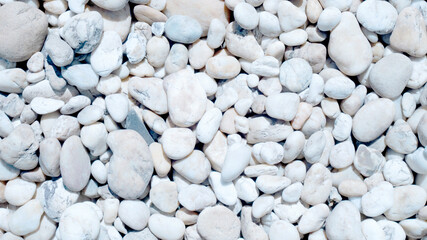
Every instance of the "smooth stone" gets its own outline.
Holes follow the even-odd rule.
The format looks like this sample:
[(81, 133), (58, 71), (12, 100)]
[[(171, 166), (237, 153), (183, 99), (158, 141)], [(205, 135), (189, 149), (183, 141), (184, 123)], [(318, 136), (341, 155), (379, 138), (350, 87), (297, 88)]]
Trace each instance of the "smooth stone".
[[(62, 115), (57, 118), (53, 124), (48, 130), (44, 131), (45, 136), (50, 137), (54, 137), (58, 139), (59, 140), (65, 141), (67, 139), (71, 136), (75, 135), (79, 135), (80, 131), (80, 126), (78, 121), (77, 118), (70, 116), (66, 115)], [(49, 114), (45, 115), (42, 116), (49, 116)], [(55, 112), (51, 114), (55, 114), (57, 112)]]
[(217, 108), (212, 108), (212, 109), (205, 112), (205, 113), (197, 125), (196, 130), (196, 136), (199, 141), (203, 143), (209, 143), (214, 137), (219, 128), (221, 122), (222, 116), (222, 112)]
[(209, 176), (209, 183), (211, 186), (215, 194), (217, 199), (224, 204), (228, 206), (230, 206), (235, 205), (238, 199), (237, 196), (237, 192), (234, 186), (233, 182), (223, 182), (221, 179), (221, 173), (213, 171), (212, 171)]
[(161, 144), (157, 142), (152, 142), (149, 146), (150, 151), (152, 155), (154, 168), (156, 172), (159, 177), (163, 177), (167, 175), (169, 172), (171, 168), (171, 161), (165, 154), (163, 150), (163, 148)]
[(102, 8), (108, 10), (113, 11), (117, 11), (123, 9), (128, 2), (128, 0), (106, 1), (108, 0), (92, 0), (93, 3)]
[(6, 186), (4, 190), (4, 197), (7, 202), (15, 206), (21, 206), (28, 202), (30, 200), (31, 200), (36, 190), (36, 185), (35, 183), (26, 181), (19, 178), (17, 178), (7, 182)]
[(36, 97), (31, 101), (30, 105), (33, 111), (38, 114), (42, 115), (54, 112), (58, 110), (64, 106), (64, 102), (63, 101), (49, 98), (40, 97)]
[(129, 103), (128, 98), (126, 95), (119, 93), (115, 94), (113, 94), (106, 96), (105, 100), (106, 108), (108, 112), (113, 120), (119, 123), (124, 121), (126, 118), (128, 114), (129, 110)]
[(64, 143), (61, 150), (60, 157), (60, 167), (61, 173), (65, 186), (72, 191), (76, 192), (80, 191), (85, 187), (89, 180), (90, 176), (90, 159), (88, 154), (79, 137), (77, 136), (70, 136)]
[(209, 30), (207, 34), (207, 42), (208, 46), (212, 49), (216, 49), (217, 48), (223, 43), (226, 32), (225, 26), (223, 22), (219, 19), (215, 18), (210, 22), (209, 29)]
[(421, 187), (417, 185), (405, 185), (407, 186), (402, 186), (394, 188), (394, 201), (392, 207), (383, 214), (390, 220), (394, 221), (398, 221), (403, 220), (412, 216), (416, 214), (418, 210), (425, 206), (427, 198), (427, 194), (425, 190)]
[(104, 124), (98, 122), (98, 123), (91, 124), (86, 126), (82, 127), (80, 134), (83, 145), (90, 150), (91, 155), (95, 156), (99, 156), (105, 152), (107, 151), (107, 146), (106, 142), (108, 133), (106, 128)]
[(7, 181), (15, 178), (20, 174), (20, 170), (16, 168), (11, 165), (7, 164), (4, 160), (0, 161), (0, 180), (3, 181)]
[(217, 19), (221, 21), (224, 25), (227, 25), (231, 14), (229, 12), (223, 1), (217, 0), (168, 0), (164, 11), (165, 15), (169, 17), (176, 15), (184, 15), (189, 16), (193, 18), (199, 22), (203, 30), (202, 36), (206, 36), (211, 22), (213, 19)]
[(318, 204), (308, 209), (302, 216), (299, 222), (298, 223), (298, 229), (301, 234), (306, 234), (312, 232), (314, 232), (320, 229), (329, 215), (330, 213), (329, 207), (325, 204)]
[(238, 240), (240, 233), (240, 221), (237, 217), (232, 211), (225, 207), (218, 204), (217, 206), (205, 208), (199, 215), (197, 222), (197, 229), (199, 233), (204, 239), (209, 240), (219, 239), (228, 240)]
[(163, 80), (156, 78), (146, 78), (132, 77), (129, 81), (128, 86), (128, 90), (130, 95), (145, 106), (150, 109), (154, 112), (158, 114), (163, 114), (167, 113), (168, 109), (167, 102), (167, 96), (164, 90), (163, 85)]
[(412, 63), (409, 58), (402, 54), (398, 53), (393, 53), (382, 58), (374, 65), (370, 71), (369, 76), (369, 85), (379, 96), (387, 98), (394, 99), (400, 96), (405, 88), (411, 76), (413, 68)]
[(142, 231), (135, 231), (127, 233), (126, 234), (123, 238), (123, 240), (137, 240), (141, 239), (146, 240), (157, 240), (156, 236), (154, 236), (152, 232), (151, 232), (149, 228), (146, 228)]
[(88, 90), (97, 86), (99, 78), (99, 77), (95, 72), (91, 66), (90, 64), (77, 64), (66, 68), (62, 68), (62, 76), (67, 80), (68, 84), (75, 86), (80, 89), (83, 90)]
[(286, 61), (281, 65), (280, 70), (280, 74), (279, 76), (281, 84), (291, 91), (297, 93), (302, 91), (306, 89), (310, 85), (312, 77), (312, 69), (308, 62), (301, 58), (293, 58)]
[(260, 196), (252, 203), (252, 215), (253, 217), (258, 219), (261, 218), (267, 214), (271, 212), (274, 206), (274, 198), (272, 195), (264, 194)]
[[(169, 128), (164, 132), (160, 141), (163, 147), (165, 154), (170, 158), (175, 160), (182, 159), (190, 154), (194, 149), (196, 142), (196, 138), (194, 133), (190, 129), (186, 128)], [(178, 143), (176, 139), (181, 139)]]
[(69, 20), (67, 22), (60, 32), (61, 37), (73, 48), (76, 53), (81, 54), (86, 54), (92, 52), (96, 48), (98, 44), (101, 39), (103, 30), (103, 20), (101, 14), (93, 11), (89, 11), (75, 15)]
[(73, 61), (74, 55), (73, 49), (63, 40), (58, 36), (53, 34), (49, 34), (47, 38), (44, 47), (47, 52), (48, 55), (54, 64), (58, 67), (62, 67), (68, 65)]
[(56, 222), (59, 222), (60, 218), (62, 214), (65, 210), (76, 202), (79, 196), (79, 193), (70, 191), (64, 187), (62, 177), (54, 181), (50, 180), (43, 182), (37, 190), (36, 198), (39, 200), (43, 207), (45, 214), (51, 219)]
[(261, 191), (267, 194), (273, 194), (277, 192), (282, 190), (291, 184), (291, 180), (285, 177), (281, 176), (261, 175), (257, 177), (256, 181), (256, 185), (260, 191)]
[(346, 77), (342, 77), (338, 76), (339, 77), (333, 77), (327, 80), (327, 81), (324, 86), (324, 92), (328, 97), (339, 100), (349, 97), (355, 88), (355, 83), (350, 79)]
[(178, 196), (177, 187), (176, 183), (172, 182), (164, 181), (166, 182), (160, 182), (157, 184), (151, 187), (149, 195), (152, 202), (158, 209), (164, 212), (169, 213), (175, 212), (179, 205), (178, 200)]
[(337, 8), (341, 11), (350, 10), (350, 8), (352, 4), (352, 0), (345, 0), (341, 1), (331, 0), (319, 0), (319, 1), (324, 8), (332, 7), (336, 7)]
[(96, 122), (102, 118), (104, 114), (104, 109), (101, 108), (101, 107), (94, 105), (89, 105), (84, 108), (78, 113), (77, 118), (80, 124), (84, 125), (88, 125), (92, 124)]
[(334, 7), (328, 7), (323, 10), (318, 19), (317, 24), (317, 28), (322, 31), (330, 31), (339, 24), (339, 23), (341, 19), (341, 12), (338, 8)]
[(368, 0), (361, 3), (357, 9), (357, 13), (356, 15), (358, 20), (363, 27), (372, 32), (380, 34), (387, 34), (393, 31), (398, 17), (398, 13), (394, 7), (389, 2), (383, 1)]
[(277, 16), (267, 11), (263, 11), (259, 13), (259, 29), (261, 33), (265, 36), (270, 37), (275, 37), (279, 36), (282, 31), (281, 30), (279, 20)]
[(205, 156), (203, 152), (199, 150), (195, 150), (184, 158), (180, 160), (174, 161), (172, 165), (174, 170), (177, 172), (190, 182), (195, 184), (199, 184), (206, 180), (209, 175), (211, 171), (211, 165), (209, 161)]
[(393, 194), (394, 192), (393, 185), (388, 182), (384, 181), (378, 184), (372, 188), (366, 193), (362, 196), (361, 203), (361, 212), (365, 215), (369, 217), (375, 217), (381, 215), (393, 206)]
[(243, 28), (249, 30), (256, 28), (259, 22), (259, 17), (257, 12), (253, 6), (245, 2), (241, 2), (235, 6), (233, 12), (235, 21)]
[(206, 69), (206, 73), (211, 77), (217, 79), (228, 79), (236, 77), (240, 72), (241, 69), (239, 61), (234, 57), (232, 56), (214, 56), (216, 57), (209, 58), (207, 62), (205, 67)]
[(173, 41), (180, 43), (188, 44), (194, 42), (201, 37), (203, 29), (197, 20), (189, 16), (181, 15), (174, 15), (169, 17), (165, 25), (165, 33), (168, 38)]
[(105, 165), (99, 160), (96, 160), (92, 163), (91, 168), (91, 173), (93, 177), (97, 182), (101, 184), (105, 184), (107, 180), (107, 169)]
[(30, 240), (49, 239), (54, 237), (56, 229), (56, 223), (50, 219), (50, 218), (45, 215), (43, 215), (38, 229), (35, 231), (25, 236), (26, 240)]
[(151, 215), (149, 219), (148, 226), (151, 232), (157, 237), (161, 239), (179, 240), (180, 238), (181, 240), (184, 235), (185, 230), (185, 226), (183, 222), (179, 218), (166, 216), (161, 214), (155, 214)]
[(206, 109), (206, 101), (207, 99), (205, 91), (193, 73), (188, 70), (184, 69), (167, 76), (164, 80), (164, 85), (167, 95), (167, 99), (169, 112), (169, 116), (174, 124), (180, 127), (190, 127), (197, 123), (202, 117)]
[(419, 219), (407, 219), (400, 222), (399, 223), (404, 230), (407, 236), (414, 238), (421, 238), (425, 236), (427, 231), (427, 222)]
[(39, 143), (33, 130), (31, 126), (27, 124), (21, 124), (16, 126), (12, 132), (5, 138), (0, 142), (0, 158), (5, 162), (12, 165), (16, 168), (23, 170), (30, 170), (36, 167), (38, 162), (37, 157), (34, 153), (36, 152), (39, 146)]
[(362, 144), (358, 146), (354, 160), (353, 166), (354, 164), (354, 166), (363, 176), (368, 177), (376, 173), (381, 171), (383, 167), (386, 160), (379, 150), (373, 148), (367, 147)]
[(304, 11), (305, 10), (300, 9), (292, 3), (288, 1), (282, 1), (278, 4), (277, 13), (281, 28), (284, 32), (288, 32), (292, 30), (296, 29), (300, 27), (307, 21), (307, 17)]
[(40, 224), (41, 218), (43, 213), (43, 209), (38, 199), (33, 199), (22, 206), (15, 211), (9, 219), (9, 223), (10, 231), (15, 234), (21, 236), (26, 235), (37, 230)]
[(101, 14), (103, 21), (103, 28), (104, 32), (107, 31), (115, 31), (120, 35), (122, 42), (125, 41), (128, 36), (131, 26), (131, 13), (130, 8), (128, 3), (122, 9), (115, 11), (111, 11), (95, 6), (90, 6), (89, 9), (91, 11), (95, 11)]
[(120, 90), (122, 82), (121, 81), (120, 77), (113, 74), (111, 74), (103, 78), (102, 76), (99, 81), (99, 82), (96, 87), (96, 90), (102, 94), (107, 96), (108, 95), (116, 93)]
[(121, 202), (120, 203), (118, 211), (118, 216), (124, 224), (130, 228), (138, 231), (142, 230), (147, 226), (149, 217), (150, 217), (150, 211), (146, 204), (143, 202), (139, 200), (125, 200)]
[[(257, 199), (259, 195), (259, 191), (257, 187), (256, 188), (256, 184), (250, 177), (240, 176), (235, 181), (235, 186), (238, 198), (248, 203), (252, 202), (256, 199)], [(247, 175), (246, 172), (245, 175)]]
[(249, 147), (244, 143), (234, 143), (236, 144), (229, 145), (222, 168), (221, 175), (221, 180), (224, 182), (230, 182), (237, 178), (244, 170), (249, 163), (251, 158), (251, 151)]
[(250, 69), (251, 69), (251, 73), (254, 74), (261, 76), (268, 77), (274, 77), (279, 75), (279, 68), (280, 64), (278, 60), (274, 57), (270, 56), (266, 56), (258, 59), (253, 62), (252, 63)]
[(26, 88), (28, 84), (26, 80), (26, 72), (19, 68), (10, 68), (12, 69), (7, 69), (0, 71), (0, 79), (2, 79), (2, 81), (0, 81), (0, 91), (4, 92), (13, 93), (22, 93), (24, 89), (25, 88)]
[(67, 103), (60, 109), (61, 114), (71, 114), (75, 113), (79, 111), (85, 107), (89, 105), (90, 105), (91, 101), (88, 97), (81, 95), (77, 96), (75, 96), (69, 99)]
[(362, 181), (349, 179), (350, 180), (345, 180), (340, 183), (338, 187), (339, 192), (342, 196), (349, 197), (359, 197), (363, 195), (367, 192), (367, 188), (366, 184)]
[(0, 29), (0, 57), (12, 62), (20, 62), (29, 59), (34, 53), (39, 51), (42, 47), (48, 32), (48, 23), (47, 18), (43, 12), (36, 8), (30, 6), (30, 5), (20, 2), (11, 2), (0, 7), (0, 22), (2, 22)]
[(142, 60), (146, 55), (146, 48), (147, 40), (143, 35), (136, 33), (130, 33), (125, 44), (125, 47), (124, 52), (127, 56), (128, 60), (131, 64), (136, 64), (142, 61)]
[(331, 173), (325, 166), (320, 163), (316, 163), (312, 165), (308, 171), (304, 181), (304, 186), (301, 195), (301, 199), (308, 204), (313, 205), (319, 204), (325, 202), (329, 196), (332, 186), (332, 178)]
[(331, 240), (350, 239), (363, 239), (362, 228), (361, 223), (360, 214), (358, 210), (355, 205), (349, 201), (342, 201), (336, 205), (329, 216), (326, 220), (326, 226), (325, 226), (327, 238)]
[(427, 32), (423, 18), (420, 12), (416, 8), (412, 7), (408, 7), (400, 11), (396, 24), (390, 37), (390, 45), (393, 49), (407, 53), (414, 57), (422, 57), (426, 55), (427, 51)]
[(196, 184), (192, 184), (179, 191), (178, 197), (179, 203), (187, 209), (191, 211), (201, 211), (206, 208), (215, 205), (216, 202), (216, 198), (212, 190), (208, 187), (201, 185)]
[[(174, 43), (176, 44), (173, 44), (167, 57), (164, 65), (166, 73), (171, 73), (176, 72), (186, 67), (189, 60), (189, 51), (185, 45), (178, 43)], [(198, 46), (201, 41), (197, 41), (197, 43), (194, 43), (191, 47), (193, 53), (194, 49), (195, 48), (198, 50), (202, 50), (194, 46)], [(205, 53), (196, 51), (199, 53), (197, 57), (201, 57)], [(205, 60), (201, 65), (202, 68), (206, 64)], [(196, 66), (190, 62), (190, 64), (194, 67)], [(213, 53), (208, 55), (213, 55)]]
[(92, 67), (96, 74), (102, 77), (105, 77), (121, 66), (122, 62), (122, 57), (123, 53), (122, 48), (122, 42), (119, 34), (114, 31), (105, 31), (97, 47), (92, 51), (90, 61)]
[(308, 36), (307, 32), (301, 29), (296, 29), (289, 32), (284, 33), (280, 34), (279, 38), (281, 42), (287, 46), (291, 46), (289, 47), (304, 45), (302, 44), (306, 43)]
[(270, 227), (269, 235), (269, 239), (272, 240), (279, 240), (283, 238), (285, 235), (287, 239), (292, 240), (296, 240), (300, 239), (299, 234), (297, 229), (294, 225), (290, 223), (285, 220), (277, 220), (272, 223)]
[(395, 111), (393, 102), (386, 98), (379, 98), (379, 99), (371, 101), (366, 104), (359, 109), (356, 113), (353, 118), (353, 124), (352, 128), (353, 136), (358, 140), (362, 142), (368, 142), (373, 140), (380, 136), (391, 124), (394, 118)]
[(418, 144), (418, 140), (416, 135), (412, 131), (408, 123), (401, 119), (395, 121), (395, 123), (387, 132), (385, 140), (387, 146), (393, 150), (399, 153), (404, 154), (409, 154), (413, 152), (417, 149)]
[(258, 43), (254, 35), (250, 32), (240, 27), (236, 22), (231, 22), (226, 28), (225, 43), (227, 50), (235, 56), (243, 58), (249, 61), (253, 61), (264, 56), (264, 52), (262, 48)]
[[(280, 93), (273, 95), (268, 96), (265, 104), (266, 112), (268, 115), (274, 118), (283, 120), (288, 121), (290, 121), (294, 119), (297, 113), (298, 106), (300, 102), (299, 96), (297, 94), (287, 92), (289, 93)], [(284, 108), (279, 107), (284, 105), (284, 103), (288, 107)]]
[(143, 195), (150, 180), (153, 172), (153, 166), (151, 154), (145, 141), (135, 130), (117, 130), (116, 131), (110, 132), (107, 139), (107, 143), (113, 153), (110, 159), (108, 173), (108, 186), (116, 194), (125, 199), (135, 199)]
[(371, 46), (361, 30), (355, 16), (349, 12), (343, 12), (340, 23), (331, 31), (329, 44), (328, 45), (328, 53), (331, 58), (336, 64), (341, 71), (347, 75), (352, 76), (359, 75), (367, 69), (372, 61), (373, 56)]
[(58, 230), (62, 240), (71, 240), (76, 238), (81, 239), (87, 238), (90, 239), (97, 239), (100, 231), (100, 220), (95, 208), (91, 206), (92, 202), (81, 202), (73, 205), (66, 209), (62, 215), (59, 224)]
[(159, 11), (148, 6), (142, 5), (136, 5), (133, 10), (135, 16), (138, 21), (145, 22), (151, 25), (154, 22), (166, 22), (168, 18), (167, 17), (166, 15)]

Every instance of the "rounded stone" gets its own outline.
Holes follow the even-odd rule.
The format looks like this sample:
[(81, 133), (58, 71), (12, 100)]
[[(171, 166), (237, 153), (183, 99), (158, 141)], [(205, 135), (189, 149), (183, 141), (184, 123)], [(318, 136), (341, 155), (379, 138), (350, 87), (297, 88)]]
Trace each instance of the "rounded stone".
[(390, 100), (385, 98), (381, 98), (376, 100), (371, 101), (365, 105), (357, 112), (353, 118), (353, 127), (352, 125), (353, 136), (358, 140), (364, 142), (368, 142), (373, 140), (380, 136), (391, 124), (394, 118), (395, 112), (394, 107), (394, 103)]
[(372, 68), (369, 75), (369, 83), (371, 87), (379, 96), (387, 98), (394, 99), (400, 96), (407, 84), (412, 74), (413, 67), (410, 59), (404, 55), (400, 53), (393, 53), (386, 56), (377, 62)]
[(181, 159), (185, 157), (191, 153), (194, 149), (196, 142), (196, 137), (194, 133), (190, 129), (186, 128), (170, 128), (165, 130), (162, 136), (161, 141), (165, 154), (170, 158), (176, 160)]
[(379, 34), (385, 34), (390, 33), (393, 29), (397, 20), (398, 14), (395, 8), (387, 1), (368, 0), (361, 3), (357, 9), (357, 18), (361, 25), (371, 32), (375, 32)]
[(42, 47), (48, 31), (48, 23), (46, 15), (40, 10), (22, 2), (10, 2), (1, 7), (0, 8), (0, 57), (12, 62), (20, 62), (29, 59), (34, 53), (39, 51)]
[(150, 210), (149, 209), (145, 203), (139, 200), (125, 200), (120, 203), (120, 205), (118, 211), (118, 215), (121, 220), (125, 224), (130, 228), (134, 230), (140, 231), (144, 229), (147, 225), (150, 214)]
[(304, 90), (308, 87), (311, 82), (312, 74), (312, 69), (309, 63), (305, 60), (301, 58), (293, 58), (286, 61), (281, 65), (280, 70), (280, 74), (279, 76), (281, 84), (291, 91), (294, 92), (300, 92)]
[(201, 26), (199, 22), (195, 19), (189, 16), (179, 15), (174, 15), (167, 20), (165, 26), (165, 31), (166, 35), (170, 40), (181, 43), (188, 44), (194, 42), (201, 37), (203, 31)]
[(82, 202), (73, 205), (66, 209), (63, 214), (60, 221), (58, 230), (62, 240), (83, 239), (97, 239), (100, 231), (100, 224), (98, 214), (90, 204), (94, 204), (87, 202)]
[(111, 190), (124, 199), (136, 199), (144, 194), (146, 188), (151, 178), (154, 169), (153, 164), (152, 157), (147, 144), (143, 138), (135, 130), (115, 130), (117, 131), (110, 132), (107, 138), (107, 143), (113, 153), (110, 159), (108, 171), (108, 185)]
[(209, 240), (221, 239), (224, 240), (237, 240), (240, 235), (240, 221), (236, 215), (232, 211), (225, 207), (218, 204), (217, 206), (205, 208), (199, 215), (197, 222), (197, 229), (199, 233), (204, 239)]

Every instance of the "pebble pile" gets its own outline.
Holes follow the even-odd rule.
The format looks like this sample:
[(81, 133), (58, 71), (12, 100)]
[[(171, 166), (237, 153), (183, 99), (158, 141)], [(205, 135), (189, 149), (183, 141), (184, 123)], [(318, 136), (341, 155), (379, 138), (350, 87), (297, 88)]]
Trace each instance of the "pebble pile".
[(427, 240), (427, 2), (421, 0), (84, 0), (0, 0), (0, 240), (275, 240)]

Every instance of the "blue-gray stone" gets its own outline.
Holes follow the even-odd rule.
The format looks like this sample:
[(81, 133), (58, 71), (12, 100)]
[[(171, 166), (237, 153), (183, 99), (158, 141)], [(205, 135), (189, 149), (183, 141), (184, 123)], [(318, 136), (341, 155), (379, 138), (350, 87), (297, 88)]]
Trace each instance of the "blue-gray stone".
[(193, 43), (201, 37), (203, 31), (201, 26), (199, 22), (193, 18), (188, 16), (180, 15), (174, 15), (167, 20), (165, 26), (165, 31), (166, 35), (170, 40), (181, 43), (188, 44)]

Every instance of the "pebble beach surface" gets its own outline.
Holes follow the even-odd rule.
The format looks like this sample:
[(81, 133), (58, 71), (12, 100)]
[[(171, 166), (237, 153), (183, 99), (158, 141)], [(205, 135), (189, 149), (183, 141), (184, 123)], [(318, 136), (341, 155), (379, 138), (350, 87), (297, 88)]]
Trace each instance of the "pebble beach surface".
[(146, 0), (0, 0), (0, 240), (300, 240), (427, 240), (427, 1), (420, 0)]

